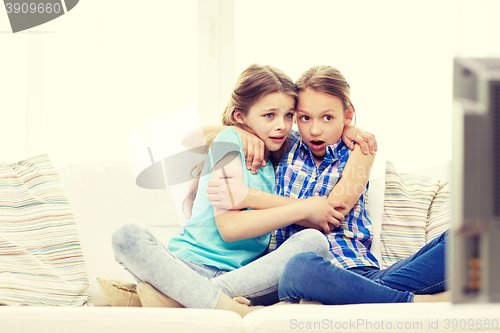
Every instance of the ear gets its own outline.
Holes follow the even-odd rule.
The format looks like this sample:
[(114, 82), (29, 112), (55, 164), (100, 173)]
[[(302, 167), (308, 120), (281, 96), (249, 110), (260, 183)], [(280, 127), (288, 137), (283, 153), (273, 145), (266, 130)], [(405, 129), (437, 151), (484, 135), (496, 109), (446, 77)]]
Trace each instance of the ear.
[(243, 114), (238, 110), (237, 109), (233, 111), (233, 117), (234, 121), (235, 121), (241, 124), (244, 124)]
[(346, 125), (350, 124), (353, 118), (354, 114), (354, 110), (352, 106), (350, 106), (346, 113), (345, 120), (344, 119), (344, 124)]

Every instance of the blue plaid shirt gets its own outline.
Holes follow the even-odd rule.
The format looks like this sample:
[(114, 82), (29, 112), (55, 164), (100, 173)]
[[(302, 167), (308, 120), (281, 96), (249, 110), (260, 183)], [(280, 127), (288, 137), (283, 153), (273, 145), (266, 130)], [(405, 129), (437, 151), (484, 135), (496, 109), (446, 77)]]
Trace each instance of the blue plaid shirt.
[[(317, 166), (311, 151), (303, 142), (298, 131), (291, 131), (288, 140), (288, 150), (281, 160), (276, 172), (276, 194), (283, 196), (295, 198), (308, 198), (312, 196), (328, 196), (339, 180), (351, 151), (340, 139), (336, 144), (327, 147), (327, 152), (321, 164)], [(358, 201), (351, 210), (339, 227), (326, 236), (330, 244), (331, 263), (344, 268), (371, 266), (379, 267), (377, 260), (369, 250), (372, 242), (372, 225), (367, 213), (366, 206), (368, 198), (366, 188)], [(294, 224), (287, 227), (277, 230), (272, 233), (269, 251), (274, 250), (295, 233), (305, 228)]]

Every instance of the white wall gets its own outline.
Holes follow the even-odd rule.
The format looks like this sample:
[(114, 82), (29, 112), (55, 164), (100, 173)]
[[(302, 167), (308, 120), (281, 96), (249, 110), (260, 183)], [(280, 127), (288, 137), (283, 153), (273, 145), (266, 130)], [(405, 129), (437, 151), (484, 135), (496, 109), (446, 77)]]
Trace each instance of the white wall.
[(500, 11), (500, 1), (401, 1), (397, 0), (371, 1), (271, 1), (260, 0), (250, 2), (236, 1), (236, 74), (252, 62), (256, 62), (273, 65), (285, 71), (294, 80), (310, 66), (324, 64), (339, 68), (351, 85), (352, 99), (357, 111), (357, 125), (377, 135), (379, 150), (373, 173), (380, 175), (388, 158), (399, 169), (408, 172), (425, 168), (437, 162), (446, 162), (451, 159), (452, 75), (452, 60), (455, 55), (472, 56), (500, 56), (499, 34), (500, 22), (494, 15)]
[(0, 160), (12, 161), (47, 152), (55, 163), (128, 161), (128, 136), (133, 129), (150, 119), (171, 110), (196, 102), (196, 90), (193, 86), (197, 76), (196, 58), (197, 48), (196, 30), (197, 24), (197, 4), (195, 0), (177, 1), (149, 0), (143, 3), (120, 0), (80, 1), (74, 9), (59, 18), (33, 29), (13, 34), (5, 11), (0, 9)]
[(149, 0), (140, 4), (126, 0), (82, 1), (69, 13), (51, 22), (24, 32), (12, 34), (6, 13), (0, 9), (0, 160), (14, 161), (47, 151), (55, 163), (114, 161), (128, 161), (128, 135), (146, 121), (174, 109), (201, 101), (209, 101), (200, 106), (202, 123), (218, 123), (220, 113), (226, 102), (222, 96), (229, 96), (230, 84), (245, 67), (254, 62), (276, 66), (295, 79), (309, 66), (326, 63), (340, 69), (350, 83), (359, 126), (377, 135), (379, 145), (378, 166), (388, 158), (402, 171), (411, 171), (451, 159), (451, 128), (452, 60), (454, 56), (500, 56), (499, 23), (494, 14), (500, 12), (500, 2), (495, 0), (345, 1), (264, 0), (244, 1), (216, 0)]

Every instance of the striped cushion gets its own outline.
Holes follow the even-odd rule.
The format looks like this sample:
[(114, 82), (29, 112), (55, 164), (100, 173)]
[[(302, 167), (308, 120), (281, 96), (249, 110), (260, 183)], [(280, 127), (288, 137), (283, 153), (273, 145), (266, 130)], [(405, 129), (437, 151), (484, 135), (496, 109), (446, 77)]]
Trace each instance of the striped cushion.
[(431, 240), (449, 228), (451, 213), (450, 199), (451, 195), (450, 184), (433, 178), (414, 174), (398, 174), (393, 164), (388, 161), (386, 165), (386, 184), (384, 200), (384, 209), (382, 218), (381, 237), (381, 253), (382, 259), (381, 268), (386, 268), (414, 253)]
[(89, 297), (89, 282), (87, 278), (75, 221), (58, 176), (47, 155), (42, 155), (14, 164), (0, 164), (0, 304), (9, 305), (42, 305), (75, 306), (85, 305)]

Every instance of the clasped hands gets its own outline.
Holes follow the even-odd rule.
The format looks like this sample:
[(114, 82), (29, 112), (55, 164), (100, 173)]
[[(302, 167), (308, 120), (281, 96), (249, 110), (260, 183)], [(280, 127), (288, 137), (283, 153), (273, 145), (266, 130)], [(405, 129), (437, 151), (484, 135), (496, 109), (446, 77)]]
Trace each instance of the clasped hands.
[[(241, 177), (228, 170), (218, 178), (213, 178), (208, 181), (207, 192), (207, 198), (218, 211), (239, 210), (246, 208), (261, 209), (272, 208), (274, 204), (280, 205), (279, 200), (283, 205), (292, 203), (292, 201), (284, 202), (284, 198), (276, 195), (263, 192), (249, 188)], [(344, 220), (344, 216), (335, 209), (340, 209), (345, 208), (345, 204), (341, 201), (329, 200), (325, 197), (315, 196), (307, 199), (292, 199), (294, 204), (299, 204), (304, 206), (303, 211), (307, 213), (306, 221), (316, 226), (315, 228), (327, 233), (340, 226), (340, 223)]]

